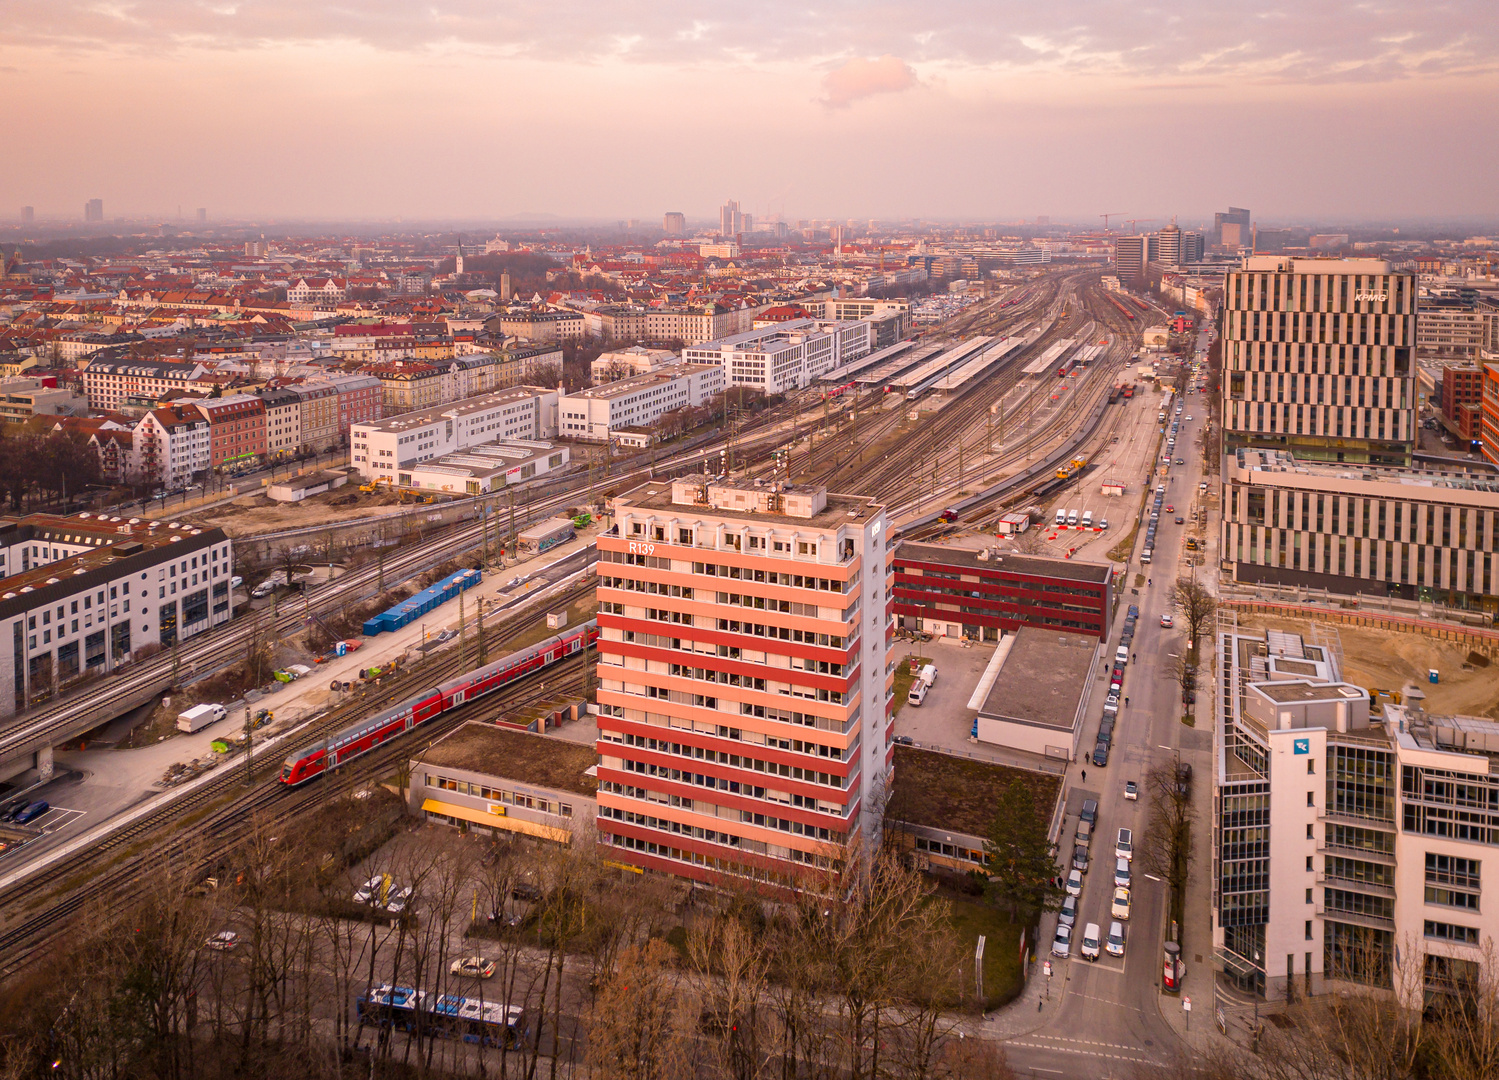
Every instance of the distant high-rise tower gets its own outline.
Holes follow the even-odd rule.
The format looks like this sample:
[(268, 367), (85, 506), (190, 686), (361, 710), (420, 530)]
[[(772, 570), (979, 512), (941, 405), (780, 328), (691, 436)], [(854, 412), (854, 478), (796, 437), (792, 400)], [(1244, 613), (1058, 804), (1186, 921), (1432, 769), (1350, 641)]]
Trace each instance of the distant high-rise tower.
[(461, 241), (457, 244), (457, 250), (455, 262), (455, 276), (460, 276), (464, 274), (464, 258)]
[(729, 200), (720, 208), (720, 218), (719, 235), (726, 237), (732, 237), (743, 230), (743, 219), (738, 202), (734, 200)]
[(35, 217), (34, 206), (22, 206), (21, 213), (21, 222), (28, 225), (34, 223)]
[(506, 301), (511, 300), (513, 295), (511, 278), (508, 271), (502, 271), (500, 278), (500, 299)]
[(85, 206), (85, 222), (102, 222), (104, 219), (103, 206), (103, 200), (99, 198), (89, 199)]
[(196, 208), (196, 220), (199, 225), (204, 225), (207, 221), (207, 209), (203, 207)]
[(1183, 232), (1173, 219), (1172, 223), (1157, 233), (1157, 257), (1160, 262), (1170, 265), (1179, 265), (1182, 261), (1182, 250)]
[(1249, 245), (1250, 237), (1251, 211), (1245, 208), (1230, 207), (1227, 213), (1215, 213), (1212, 241), (1213, 245), (1219, 247), (1237, 248)]
[(685, 235), (686, 230), (684, 213), (679, 212), (666, 212), (663, 218), (663, 231), (669, 236), (680, 236)]
[(1144, 272), (1148, 249), (1147, 236), (1117, 236), (1114, 241), (1114, 259), (1117, 275), (1121, 278), (1135, 278), (1141, 276)]

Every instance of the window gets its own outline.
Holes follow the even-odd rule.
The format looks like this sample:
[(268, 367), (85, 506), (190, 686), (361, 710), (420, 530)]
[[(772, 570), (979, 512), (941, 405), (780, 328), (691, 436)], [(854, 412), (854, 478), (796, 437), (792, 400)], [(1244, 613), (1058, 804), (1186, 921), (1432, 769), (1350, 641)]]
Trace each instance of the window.
[(1426, 920), (1424, 924), (1424, 937), (1475, 946), (1479, 944), (1479, 931), (1475, 928), (1441, 922)]
[(1476, 860), (1428, 852), (1425, 858), (1425, 902), (1475, 911), (1479, 910), (1480, 862)]

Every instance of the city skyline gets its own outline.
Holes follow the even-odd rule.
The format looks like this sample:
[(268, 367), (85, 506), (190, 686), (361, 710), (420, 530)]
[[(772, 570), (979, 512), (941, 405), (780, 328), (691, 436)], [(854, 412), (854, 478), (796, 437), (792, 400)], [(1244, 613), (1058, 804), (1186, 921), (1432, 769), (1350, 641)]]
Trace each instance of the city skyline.
[[(531, 215), (657, 221), (667, 208), (707, 221), (726, 197), (756, 217), (1086, 218), (1118, 207), (1138, 216), (1207, 216), (1219, 202), (1251, 204), (1267, 219), (1477, 218), (1495, 212), (1487, 178), (1499, 163), (1499, 135), (1471, 121), (1474, 103), (1499, 97), (1493, 33), (1479, 3), (1324, 9), (1262, 6), (1239, 18), (1179, 3), (1146, 20), (1136, 12), (1078, 4), (982, 9), (958, 3), (883, 7), (860, 19), (773, 5), (708, 18), (673, 5), (574, 12), (504, 11), (457, 0), (418, 11), (370, 4), (357, 14), (323, 4), (96, 8), (78, 3), (21, 5), (0, 48), (0, 87), (15, 105), (14, 140), (31, 148), (0, 181), (7, 218), (30, 204), (41, 219), (80, 217), (84, 201), (101, 196), (112, 217), (165, 216), (207, 205), (212, 219), (494, 219)], [(727, 145), (769, 137), (771, 154), (725, 153)], [(442, 153), (399, 135), (406, 130), (438, 135)], [(558, 168), (551, 155), (588, 164)]]

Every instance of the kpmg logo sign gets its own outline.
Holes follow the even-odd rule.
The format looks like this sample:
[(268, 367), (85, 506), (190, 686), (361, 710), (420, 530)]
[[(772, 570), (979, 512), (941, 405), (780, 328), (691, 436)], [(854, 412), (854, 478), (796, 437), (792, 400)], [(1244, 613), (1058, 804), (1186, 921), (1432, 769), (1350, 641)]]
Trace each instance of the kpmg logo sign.
[(1354, 301), (1363, 301), (1386, 302), (1388, 294), (1383, 292), (1359, 291), (1355, 293)]

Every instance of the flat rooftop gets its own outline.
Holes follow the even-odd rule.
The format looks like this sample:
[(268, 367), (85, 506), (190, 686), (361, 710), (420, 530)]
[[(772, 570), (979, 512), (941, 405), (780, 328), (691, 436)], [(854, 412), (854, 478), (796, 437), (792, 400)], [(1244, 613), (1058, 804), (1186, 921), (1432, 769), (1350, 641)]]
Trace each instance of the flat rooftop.
[(1299, 682), (1275, 682), (1267, 683), (1257, 682), (1252, 685), (1264, 696), (1277, 703), (1291, 703), (1362, 698), (1366, 696), (1363, 692), (1345, 684), (1314, 684)]
[(930, 563), (996, 573), (1009, 573), (1043, 577), (1052, 577), (1106, 584), (1113, 572), (1110, 564), (1068, 559), (1006, 553), (992, 554), (986, 559), (979, 558), (980, 552), (944, 545), (906, 541), (902, 541), (895, 552), (895, 561)]
[(984, 716), (1072, 731), (1083, 691), (1092, 673), (1098, 650), (1096, 638), (1023, 626), (1016, 633), (1014, 642), (989, 693), (979, 711)]
[[(1365, 483), (1386, 484), (1429, 489), (1456, 489), (1499, 494), (1499, 477), (1487, 472), (1450, 471), (1301, 461), (1286, 451), (1258, 449), (1238, 449), (1236, 469), (1252, 473), (1269, 473), (1301, 476), (1320, 481), (1339, 480)], [(1434, 490), (1425, 497), (1440, 497)]]
[(544, 388), (519, 386), (492, 393), (466, 399), (457, 402), (414, 410), (384, 419), (356, 424), (355, 428), (368, 431), (385, 432), (400, 432), (434, 423), (448, 417), (461, 417), (488, 410), (511, 402), (530, 401), (539, 395), (556, 392)]
[(601, 385), (584, 389), (567, 396), (571, 398), (585, 398), (607, 400), (629, 395), (702, 372), (718, 369), (721, 365), (673, 362), (663, 364), (652, 370)]
[(456, 768), (543, 787), (593, 797), (597, 794), (597, 779), (587, 772), (598, 765), (598, 756), (593, 747), (538, 734), (477, 722), (468, 722), (415, 758), (419, 761), (432, 766)]
[[(740, 518), (759, 521), (783, 521), (791, 525), (803, 524), (831, 529), (841, 523), (858, 524), (883, 509), (883, 505), (868, 497), (827, 493), (825, 506), (815, 514), (809, 517), (767, 512), (756, 509), (739, 509), (732, 507), (678, 503), (673, 500), (672, 480), (651, 481), (617, 497), (614, 502), (619, 506), (661, 511), (667, 514), (698, 513), (730, 519)], [(713, 479), (713, 485), (738, 486), (748, 490), (754, 485), (749, 480), (739, 485)], [(792, 493), (805, 490), (807, 485), (783, 485)]]
[(1018, 779), (1030, 789), (1040, 820), (1050, 822), (1057, 795), (1060, 777), (898, 744), (894, 748), (893, 780), (887, 811), (893, 817), (911, 824), (983, 837), (989, 833), (1002, 794)]

